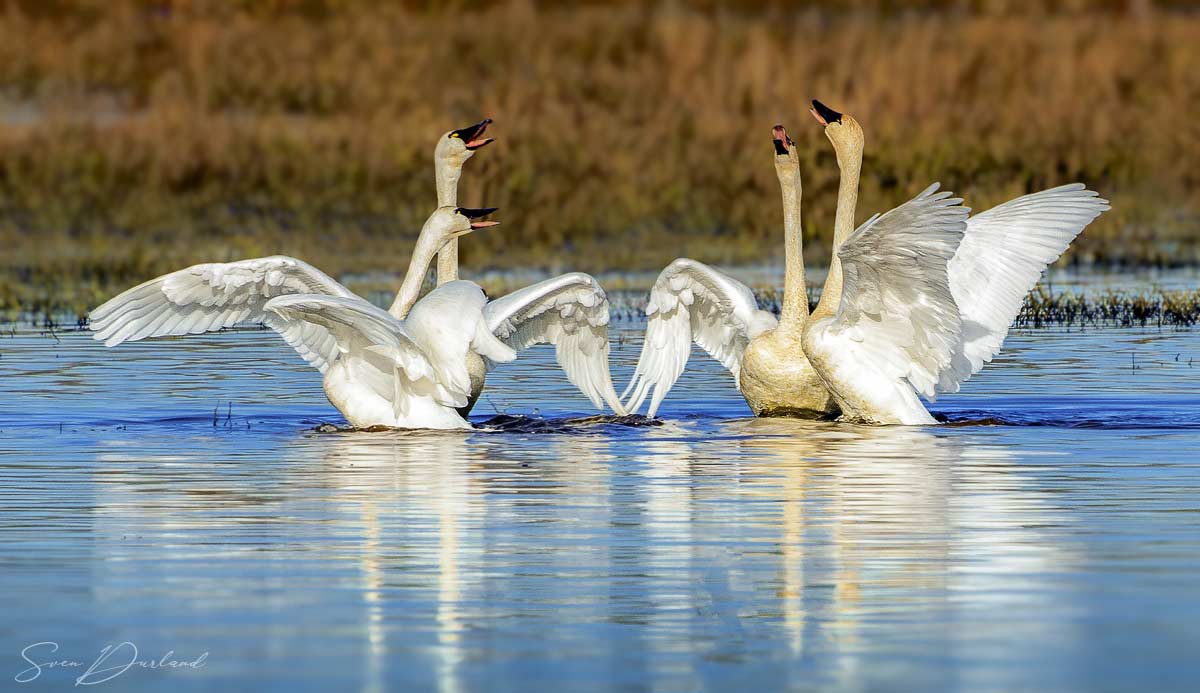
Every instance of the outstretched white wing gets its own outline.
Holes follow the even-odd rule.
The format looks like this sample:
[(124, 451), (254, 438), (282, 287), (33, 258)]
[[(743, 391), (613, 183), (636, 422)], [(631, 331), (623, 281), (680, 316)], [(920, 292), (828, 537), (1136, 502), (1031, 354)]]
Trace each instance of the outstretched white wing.
[(910, 201), (861, 225), (846, 241), (838, 252), (843, 265), (844, 279), (841, 302), (828, 334), (847, 337), (875, 366), (898, 379), (906, 379), (919, 392), (931, 398), (939, 372), (949, 364), (960, 329), (959, 312), (949, 288), (947, 265), (962, 239), (969, 210), (948, 192), (935, 192), (939, 184), (934, 184)]
[(405, 330), (403, 323), (361, 298), (306, 294), (291, 294), (272, 299), (264, 305), (264, 310), (288, 322), (307, 322), (322, 327), (333, 339), (339, 354), (356, 355), (369, 349), (378, 354), (386, 355), (413, 380), (434, 377), (434, 370), (429, 360)]
[(311, 323), (285, 323), (263, 309), (265, 304), (274, 297), (291, 294), (316, 294), (354, 298), (353, 293), (327, 275), (303, 261), (281, 255), (225, 263), (208, 263), (196, 265), (153, 279), (124, 292), (92, 311), (89, 322), (95, 338), (110, 346), (151, 337), (186, 335), (214, 331), (243, 322), (263, 322), (277, 331), (308, 362), (323, 372), (336, 354), (334, 340), (325, 329)]
[[(419, 342), (406, 328), (406, 324), (399, 321), (385, 311), (358, 297), (295, 294), (273, 298), (265, 304), (264, 309), (289, 326), (311, 325), (320, 327), (333, 339), (337, 353), (358, 382), (365, 383), (380, 396), (392, 402), (398, 413), (404, 409), (404, 395), (414, 389), (431, 393), (438, 402), (447, 406), (463, 406), (468, 399), (469, 384), (463, 364), (461, 377), (446, 376)], [(462, 349), (465, 356), (466, 341)]]
[(519, 352), (537, 344), (555, 344), (557, 361), (569, 379), (599, 409), (606, 403), (617, 414), (625, 413), (613, 386), (609, 366), (609, 342), (608, 338), (609, 302), (603, 289), (592, 276), (584, 273), (568, 273), (520, 289), (488, 303), (484, 309), (489, 330), (507, 346)]
[(1093, 220), (1109, 207), (1108, 202), (1078, 182), (1017, 198), (970, 218), (963, 240), (949, 265), (950, 288), (961, 314), (962, 330), (951, 364), (939, 374), (938, 392), (953, 392), (997, 354), (1012, 322), (1017, 316), (1025, 296), (1034, 286), (1044, 270), (1064, 252), (1072, 240)]
[(753, 293), (747, 286), (723, 273), (699, 262), (684, 258), (676, 260), (663, 270), (654, 284), (646, 310), (648, 325), (640, 356), (632, 379), (622, 396), (630, 395), (625, 407), (630, 411), (637, 412), (648, 394), (653, 391), (648, 415), (654, 416), (660, 404), (682, 373), (688, 360), (693, 341), (725, 366), (739, 380), (742, 357), (749, 341), (761, 333), (777, 326), (778, 320), (770, 313), (758, 309)]

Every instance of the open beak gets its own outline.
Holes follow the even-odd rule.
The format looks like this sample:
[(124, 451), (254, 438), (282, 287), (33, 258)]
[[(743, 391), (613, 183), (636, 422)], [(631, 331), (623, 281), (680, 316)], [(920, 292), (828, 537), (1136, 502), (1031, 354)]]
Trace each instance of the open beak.
[(472, 151), (481, 148), (494, 141), (494, 138), (485, 138), (484, 134), (488, 126), (493, 122), (491, 118), (486, 118), (478, 123), (453, 131), (464, 143), (466, 149)]
[(773, 141), (776, 155), (781, 156), (788, 156), (791, 147), (795, 145), (787, 135), (784, 126), (780, 125), (776, 125), (773, 129)]
[(842, 113), (837, 112), (813, 98), (810, 112), (823, 126), (827, 126), (832, 123), (841, 123)]
[[(460, 208), (456, 208), (456, 212), (471, 220), (479, 219), (492, 213), (496, 212), (499, 208)], [(470, 231), (472, 231), (497, 225), (501, 222), (490, 220), (482, 220), (480, 221), (470, 221)]]

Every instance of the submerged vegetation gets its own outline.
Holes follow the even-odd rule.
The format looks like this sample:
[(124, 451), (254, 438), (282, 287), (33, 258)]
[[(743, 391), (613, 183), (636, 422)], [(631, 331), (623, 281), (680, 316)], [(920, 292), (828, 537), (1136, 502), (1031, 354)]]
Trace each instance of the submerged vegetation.
[(1051, 325), (1082, 326), (1166, 326), (1179, 327), (1196, 325), (1200, 320), (1200, 290), (1159, 290), (1147, 293), (1133, 293), (1118, 291), (1108, 291), (1099, 295), (1069, 292), (1053, 294), (1040, 285), (1026, 300), (1014, 324), (1018, 327), (1041, 327)]
[[(554, 4), (469, 2), (434, 11), (420, 3), (296, 0), (263, 3), (112, 0), (68, 3), (9, 0), (0, 13), (0, 309), (79, 312), (133, 283), (192, 263), (282, 253), (309, 259), (336, 276), (394, 272), (405, 265), (415, 234), (434, 202), (430, 152), (436, 135), (485, 115), (495, 118), (497, 142), (467, 164), (462, 202), (500, 206), (503, 225), (463, 241), (466, 271), (532, 266), (558, 270), (658, 269), (680, 254), (727, 265), (778, 261), (781, 221), (769, 139), (771, 124), (785, 122), (803, 157), (806, 254), (814, 266), (827, 261), (838, 172), (829, 145), (805, 111), (812, 96), (854, 114), (868, 130), (860, 216), (893, 206), (937, 179), (980, 210), (1025, 192), (1080, 179), (1110, 199), (1114, 207), (1088, 229), (1064, 262), (1175, 265), (1200, 261), (1196, 229), (1200, 216), (1200, 135), (1193, 112), (1200, 104), (1200, 16), (1137, 3), (1072, 10), (989, 12), (955, 2), (953, 12), (892, 10), (889, 2), (858, 10), (743, 2), (733, 8), (607, 4), (564, 9)], [(1073, 314), (1069, 302), (1045, 306), (1034, 296), (1029, 316)]]

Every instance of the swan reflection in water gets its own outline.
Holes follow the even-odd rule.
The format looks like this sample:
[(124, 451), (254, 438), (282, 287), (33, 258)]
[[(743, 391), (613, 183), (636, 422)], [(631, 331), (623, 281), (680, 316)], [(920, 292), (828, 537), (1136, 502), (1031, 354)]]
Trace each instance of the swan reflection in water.
[[(999, 607), (1053, 610), (1052, 573), (1076, 558), (1056, 527), (1066, 522), (1004, 448), (911, 428), (850, 426), (777, 419), (674, 423), (625, 435), (461, 433), (302, 434), (291, 439), (283, 461), (200, 466), (185, 453), (153, 459), (111, 448), (94, 474), (96, 513), (94, 550), (100, 554), (97, 593), (106, 598), (137, 600), (146, 576), (131, 579), (115, 567), (123, 560), (153, 572), (172, 609), (191, 603), (198, 609), (218, 588), (226, 601), (217, 604), (261, 620), (260, 637), (298, 638), (295, 610), (313, 606), (312, 619), (334, 619), (348, 649), (362, 653), (364, 687), (381, 691), (398, 680), (436, 681), (441, 690), (465, 689), (484, 664), (584, 654), (618, 664), (631, 676), (693, 675), (710, 657), (751, 658), (762, 639), (784, 637), (798, 660), (832, 654), (822, 666), (837, 668), (869, 648), (913, 636), (965, 649), (983, 645), (970, 631), (971, 617)], [(1069, 619), (1052, 619), (1040, 626), (1065, 643), (1073, 638)], [(914, 606), (931, 620), (922, 628), (893, 621)], [(275, 601), (239, 603), (266, 580)], [(428, 667), (388, 664), (399, 656), (426, 662)], [(123, 541), (132, 526), (147, 542)]]
[[(393, 621), (391, 628), (376, 628), (369, 633), (374, 664), (385, 660), (384, 653), (413, 645), (414, 633), (410, 627), (396, 626), (395, 602), (389, 620), (380, 601), (379, 583), (390, 582), (392, 596), (431, 604), (432, 611), (426, 625), (432, 631), (433, 675), (440, 691), (470, 688), (461, 671), (468, 659), (485, 655), (489, 646), (504, 650), (505, 645), (471, 637), (487, 631), (489, 624), (514, 619), (547, 619), (543, 634), (558, 626), (550, 621), (556, 606), (578, 598), (571, 583), (555, 577), (580, 565), (607, 575), (607, 553), (602, 543), (559, 536), (552, 542), (531, 540), (530, 533), (551, 522), (567, 531), (584, 506), (601, 515), (607, 514), (610, 462), (604, 455), (605, 441), (596, 437), (544, 436), (535, 454), (514, 454), (502, 435), (417, 432), (369, 436), (350, 434), (317, 438), (324, 470), (360, 475), (354, 486), (370, 490), (361, 500), (366, 531), (380, 508), (391, 508), (390, 517), (385, 514), (386, 541), (363, 541), (363, 597), (370, 625)], [(397, 595), (395, 584), (409, 585), (415, 596)]]
[[(850, 426), (778, 419), (729, 421), (724, 430), (732, 434), (729, 454), (738, 460), (741, 493), (781, 502), (779, 517), (767, 518), (768, 530), (779, 535), (778, 607), (794, 653), (802, 654), (807, 638), (818, 638), (820, 648), (844, 653), (861, 652), (893, 616), (910, 612), (916, 604), (934, 627), (924, 632), (910, 622), (908, 637), (946, 639), (945, 647), (967, 649), (981, 645), (973, 619), (991, 609), (1008, 607), (1044, 612), (1062, 608), (1053, 593), (1054, 573), (1078, 559), (1057, 528), (1070, 520), (1048, 503), (1005, 446), (962, 443), (960, 439), (909, 427)], [(1080, 636), (1066, 619), (1050, 619), (1039, 626), (1065, 647)]]

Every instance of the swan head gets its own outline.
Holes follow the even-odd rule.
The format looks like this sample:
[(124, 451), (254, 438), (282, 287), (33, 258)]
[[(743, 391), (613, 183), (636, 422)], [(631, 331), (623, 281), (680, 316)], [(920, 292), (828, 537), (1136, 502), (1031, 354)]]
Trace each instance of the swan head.
[(493, 142), (493, 138), (485, 137), (485, 133), (489, 125), (493, 122), (489, 117), (477, 123), (447, 132), (439, 140), (435, 150), (435, 159), (437, 163), (460, 167), (479, 149)]
[(496, 211), (499, 208), (476, 208), (454, 207), (447, 206), (438, 208), (427, 221), (422, 231), (422, 237), (431, 238), (438, 245), (480, 229), (497, 225), (501, 222), (491, 220), (483, 220), (482, 218)]
[(816, 120), (824, 126), (826, 135), (840, 156), (845, 153), (861, 152), (864, 142), (864, 135), (863, 130), (859, 124), (852, 116), (835, 111), (814, 98), (810, 111)]
[(775, 125), (772, 132), (775, 157), (774, 156), (776, 171), (780, 178), (788, 177), (793, 179), (799, 176), (799, 156), (795, 142), (789, 137), (783, 125)]

